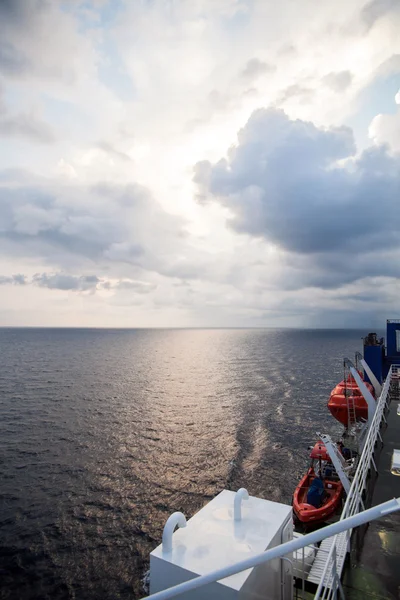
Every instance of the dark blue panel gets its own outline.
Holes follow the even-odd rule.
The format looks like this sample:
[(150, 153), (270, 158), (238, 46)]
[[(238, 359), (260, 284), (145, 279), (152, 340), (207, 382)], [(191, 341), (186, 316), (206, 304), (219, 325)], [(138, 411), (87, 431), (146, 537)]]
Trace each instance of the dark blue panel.
[[(376, 377), (380, 383), (382, 383), (383, 377), (383, 362), (384, 350), (383, 346), (379, 345), (372, 345), (368, 346), (364, 346), (364, 357), (367, 363)], [(369, 381), (368, 376), (365, 380)]]
[(392, 359), (396, 358), (400, 359), (400, 347), (397, 349), (396, 338), (396, 332), (399, 332), (398, 336), (400, 336), (400, 320), (393, 320), (392, 323), (389, 319), (387, 322), (387, 334), (386, 338), (387, 346), (387, 354), (388, 358)]

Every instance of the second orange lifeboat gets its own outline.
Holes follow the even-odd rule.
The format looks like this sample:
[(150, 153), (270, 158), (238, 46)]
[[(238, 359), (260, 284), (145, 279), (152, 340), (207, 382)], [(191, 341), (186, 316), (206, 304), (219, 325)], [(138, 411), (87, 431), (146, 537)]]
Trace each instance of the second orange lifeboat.
[[(349, 407), (356, 421), (366, 420), (368, 417), (368, 406), (354, 378), (350, 374), (346, 380), (341, 381), (332, 391), (328, 403), (328, 407), (333, 417), (346, 427), (349, 425)], [(365, 385), (375, 398), (374, 387), (369, 383), (364, 381)], [(354, 406), (354, 412), (352, 409)]]
[(322, 524), (332, 517), (340, 505), (343, 492), (343, 485), (338, 479), (325, 446), (320, 440), (314, 446), (310, 455), (311, 460), (311, 464), (306, 474), (303, 476), (295, 490), (293, 497), (293, 508), (296, 520), (306, 526), (313, 525)]

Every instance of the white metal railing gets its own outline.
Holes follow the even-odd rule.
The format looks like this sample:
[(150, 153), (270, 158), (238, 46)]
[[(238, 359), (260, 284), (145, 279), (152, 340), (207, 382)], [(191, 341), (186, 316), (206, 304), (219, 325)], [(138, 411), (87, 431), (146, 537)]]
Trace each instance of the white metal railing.
[(326, 538), (356, 527), (396, 511), (400, 510), (400, 498), (393, 499), (330, 525), (298, 538), (285, 543), (247, 559), (220, 569), (205, 575), (194, 578), (162, 591), (156, 593), (150, 596), (153, 600), (167, 600), (202, 587), (210, 583), (213, 583), (248, 569), (256, 567), (271, 560), (279, 558), (283, 559), (295, 551), (307, 546), (317, 543)]
[[(390, 387), (393, 375), (397, 377), (400, 371), (400, 365), (393, 365), (390, 369), (377, 402), (376, 410), (370, 426), (367, 435), (357, 469), (350, 488), (341, 517), (342, 521), (353, 515), (359, 513), (360, 504), (363, 509), (362, 494), (365, 488), (367, 477), (372, 464), (375, 470), (377, 470), (373, 455), (376, 442), (380, 434), (380, 428), (388, 402)], [(352, 530), (348, 529), (345, 535), (336, 535), (327, 558), (320, 582), (315, 595), (314, 600), (330, 600), (336, 597), (337, 590), (338, 574), (340, 582), (340, 574), (337, 573), (337, 562), (336, 558), (339, 553), (347, 552)]]

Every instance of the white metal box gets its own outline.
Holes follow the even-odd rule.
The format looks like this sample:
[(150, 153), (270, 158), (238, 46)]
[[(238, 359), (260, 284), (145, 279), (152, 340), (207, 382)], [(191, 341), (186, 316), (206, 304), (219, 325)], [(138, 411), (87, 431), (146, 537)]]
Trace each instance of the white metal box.
[[(248, 500), (243, 500), (240, 521), (234, 520), (233, 512), (235, 492), (224, 490), (189, 520), (186, 527), (174, 532), (172, 540), (172, 551), (164, 552), (161, 544), (150, 554), (150, 590), (151, 594), (243, 560), (290, 540), (293, 536), (292, 507), (250, 496)], [(239, 573), (180, 596), (184, 600), (209, 600), (213, 598), (218, 600), (249, 599), (261, 598), (265, 600), (291, 600), (293, 592), (293, 584), (290, 562), (276, 559), (252, 569)]]

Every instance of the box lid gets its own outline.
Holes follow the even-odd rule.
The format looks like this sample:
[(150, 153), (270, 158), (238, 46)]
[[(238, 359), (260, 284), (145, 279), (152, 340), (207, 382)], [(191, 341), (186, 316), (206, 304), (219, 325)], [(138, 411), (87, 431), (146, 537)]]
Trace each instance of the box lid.
[[(242, 500), (242, 517), (241, 521), (234, 521), (233, 514), (235, 492), (224, 490), (189, 520), (186, 527), (179, 529), (173, 533), (172, 552), (164, 552), (160, 544), (150, 555), (180, 567), (197, 575), (203, 575), (248, 558), (262, 552), (267, 549), (281, 527), (292, 513), (292, 507), (290, 506), (250, 496), (248, 500)], [(222, 580), (223, 584), (236, 589), (240, 589), (252, 570), (248, 570)]]

